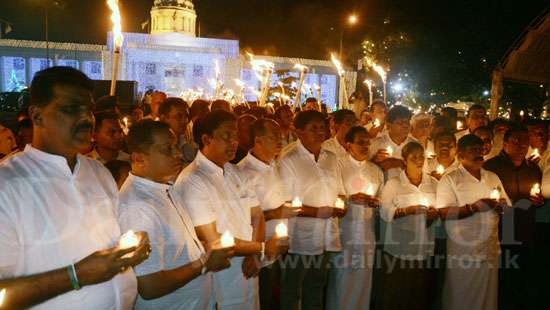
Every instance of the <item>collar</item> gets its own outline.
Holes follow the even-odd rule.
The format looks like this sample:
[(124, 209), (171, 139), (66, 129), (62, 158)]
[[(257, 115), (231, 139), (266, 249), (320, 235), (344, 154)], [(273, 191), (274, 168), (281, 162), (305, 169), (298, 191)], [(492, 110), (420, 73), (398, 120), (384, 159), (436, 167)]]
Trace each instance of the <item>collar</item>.
[(359, 161), (355, 159), (352, 155), (348, 153), (348, 157), (350, 162), (356, 167), (360, 167), (364, 165), (366, 161), (367, 160), (363, 161)]
[[(308, 156), (310, 158), (315, 162), (315, 157), (313, 153), (312, 153), (308, 150), (305, 147), (302, 143), (300, 139), (298, 139), (296, 143), (296, 147), (298, 151), (304, 155)], [(323, 148), (321, 147), (319, 158), (324, 154), (322, 153), (328, 152)]]
[(511, 167), (515, 168), (513, 169), (518, 169), (528, 166), (527, 160), (524, 157), (519, 167), (516, 167), (511, 159), (508, 154), (507, 155), (503, 149), (499, 155), (498, 155), (501, 159), (510, 163)]
[(165, 191), (171, 188), (171, 185), (167, 184), (160, 183), (138, 176), (134, 175), (131, 171), (126, 181), (130, 184), (134, 184), (140, 187), (162, 191)]
[[(35, 148), (31, 144), (27, 144), (23, 152), (36, 160), (43, 161), (60, 166), (63, 166), (70, 170), (66, 158), (62, 156), (49, 153), (40, 150)], [(77, 154), (76, 163), (74, 173), (76, 173), (77, 169), (80, 165), (81, 159), (82, 154)]]
[(457, 170), (462, 171), (460, 172), (469, 176), (478, 182), (480, 182), (486, 179), (487, 171), (483, 168), (480, 169), (480, 173), (481, 179), (479, 180), (475, 177), (461, 164), (460, 163), (457, 169)]
[(211, 173), (218, 176), (223, 178), (224, 174), (224, 169), (223, 169), (218, 166), (213, 162), (210, 160), (199, 150), (195, 159), (198, 167), (204, 170), (208, 173)]
[(273, 167), (274, 161), (271, 161), (270, 164), (266, 164), (266, 163), (260, 160), (253, 155), (252, 152), (249, 152), (245, 158), (242, 160), (244, 160), (249, 163), (257, 170), (264, 171)]
[(418, 187), (412, 184), (406, 174), (406, 170), (402, 169), (399, 175), (399, 177), (401, 184), (414, 187), (415, 188), (419, 188), (420, 186), (425, 184), (429, 182), (431, 177), (427, 174), (423, 172), (422, 173), (422, 177), (421, 182)]

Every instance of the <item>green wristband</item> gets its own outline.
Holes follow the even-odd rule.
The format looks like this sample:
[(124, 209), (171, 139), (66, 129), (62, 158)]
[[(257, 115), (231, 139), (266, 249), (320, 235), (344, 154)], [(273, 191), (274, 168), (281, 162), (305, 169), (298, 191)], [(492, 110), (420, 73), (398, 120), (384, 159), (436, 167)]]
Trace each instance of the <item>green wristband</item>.
[(79, 283), (75, 268), (74, 264), (71, 264), (71, 265), (67, 267), (67, 272), (68, 272), (71, 283), (74, 290), (79, 290), (81, 287)]

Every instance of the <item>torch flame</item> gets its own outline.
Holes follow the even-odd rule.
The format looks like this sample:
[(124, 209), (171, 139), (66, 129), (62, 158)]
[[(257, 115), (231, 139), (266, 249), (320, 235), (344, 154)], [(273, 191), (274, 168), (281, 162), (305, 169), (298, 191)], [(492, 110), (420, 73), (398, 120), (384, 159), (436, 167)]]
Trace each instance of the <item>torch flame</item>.
[(331, 54), (331, 59), (338, 72), (338, 73), (340, 76), (344, 76), (345, 72), (340, 61), (338, 59), (334, 54)]
[(296, 69), (300, 71), (307, 71), (308, 69), (308, 67), (304, 65), (300, 64), (295, 64), (294, 69)]
[(364, 83), (369, 89), (370, 90), (371, 90), (373, 85), (373, 81), (371, 80), (365, 80)]
[(113, 35), (113, 39), (115, 50), (119, 49), (122, 45), (123, 41), (123, 37), (121, 27), (121, 17), (119, 8), (118, 4), (119, 0), (107, 0), (107, 3), (111, 11), (112, 11), (111, 20), (113, 23), (113, 30), (112, 28)]
[(377, 64), (374, 63), (372, 66), (372, 67), (374, 70), (380, 77), (384, 83), (386, 82), (387, 78), (387, 73), (385, 69), (381, 66)]
[(245, 84), (242, 80), (238, 79), (233, 80), (235, 81), (236, 85), (242, 88), (245, 87)]
[(6, 289), (2, 289), (0, 292), (0, 308), (4, 302), (4, 301), (6, 294)]

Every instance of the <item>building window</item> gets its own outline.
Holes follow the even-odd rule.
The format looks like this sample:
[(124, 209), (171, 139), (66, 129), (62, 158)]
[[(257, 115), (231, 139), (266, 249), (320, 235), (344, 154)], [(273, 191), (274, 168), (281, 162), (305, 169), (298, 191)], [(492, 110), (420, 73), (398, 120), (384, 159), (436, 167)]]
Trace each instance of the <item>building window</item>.
[(14, 58), (13, 61), (13, 68), (16, 70), (24, 70), (25, 68), (25, 60), (22, 58)]
[(156, 75), (156, 64), (152, 63), (147, 63), (145, 67), (145, 73), (149, 75)]
[(194, 65), (193, 70), (193, 77), (196, 78), (202, 78), (204, 74), (204, 67), (201, 65)]

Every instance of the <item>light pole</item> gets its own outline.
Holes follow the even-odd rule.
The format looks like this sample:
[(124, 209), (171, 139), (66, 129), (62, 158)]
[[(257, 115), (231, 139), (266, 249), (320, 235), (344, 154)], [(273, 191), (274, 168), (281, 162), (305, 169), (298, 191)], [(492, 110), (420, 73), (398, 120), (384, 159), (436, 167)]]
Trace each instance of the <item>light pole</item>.
[[(342, 59), (343, 47), (344, 36), (346, 27), (344, 26), (343, 25), (340, 38), (339, 55), (339, 59)], [(357, 24), (358, 20), (358, 16), (354, 14), (351, 15), (347, 17), (347, 24), (351, 26)]]

